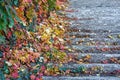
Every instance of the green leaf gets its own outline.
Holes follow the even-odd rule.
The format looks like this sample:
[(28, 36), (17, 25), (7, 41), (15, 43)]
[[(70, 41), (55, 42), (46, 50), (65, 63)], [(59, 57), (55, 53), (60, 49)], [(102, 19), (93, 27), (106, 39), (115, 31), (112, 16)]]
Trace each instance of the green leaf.
[(20, 76), (17, 80), (23, 80)]
[(5, 4), (5, 8), (7, 12), (8, 16), (11, 16), (10, 11), (7, 4), (6, 6)]
[(78, 69), (79, 72), (83, 72), (87, 69), (83, 66), (79, 66)]
[(3, 56), (3, 52), (1, 50), (0, 52), (0, 58), (4, 57)]
[(9, 28), (12, 28), (14, 24), (14, 20), (11, 18), (9, 18), (9, 22), (10, 20), (9, 24)]
[(3, 15), (4, 17), (6, 15), (4, 11), (4, 9), (1, 5), (0, 7), (0, 9), (1, 19)]
[(5, 37), (1, 35), (0, 36), (0, 44), (6, 43), (5, 42)]
[(69, 69), (65, 67), (64, 67), (59, 68), (60, 71), (65, 71)]
[(34, 72), (32, 73), (37, 74), (38, 70), (36, 69), (32, 71)]
[(5, 80), (5, 77), (2, 71), (0, 69), (0, 80)]
[(7, 25), (6, 21), (4, 19), (0, 19), (0, 30), (2, 30), (6, 29), (6, 25)]
[(16, 9), (11, 8), (13, 7), (9, 5), (8, 7), (9, 7), (12, 12), (12, 14), (17, 15), (16, 11), (14, 10)]
[(10, 73), (9, 69), (5, 69), (4, 73), (6, 74), (10, 74)]
[(17, 0), (13, 0), (13, 4), (16, 6), (18, 6), (19, 1)]
[(48, 0), (48, 11), (51, 11), (55, 9), (56, 4), (56, 0)]

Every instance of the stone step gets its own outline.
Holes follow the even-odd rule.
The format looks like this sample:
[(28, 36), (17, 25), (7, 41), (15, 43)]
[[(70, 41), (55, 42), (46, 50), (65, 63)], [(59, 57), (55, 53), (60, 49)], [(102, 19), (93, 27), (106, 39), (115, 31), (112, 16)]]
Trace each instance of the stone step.
[(94, 46), (90, 47), (84, 47), (86, 46), (82, 47), (84, 46), (78, 47), (80, 46), (75, 46), (73, 47), (72, 45), (67, 47), (72, 49), (65, 50), (66, 53), (72, 52), (83, 53), (112, 53), (110, 54), (118, 53), (119, 55), (120, 51), (120, 47), (101, 47), (103, 46), (99, 47), (92, 47)]
[(120, 54), (120, 50), (110, 50), (98, 49), (100, 50), (91, 49), (87, 50), (78, 49), (74, 50), (71, 50), (73, 51), (69, 50), (64, 51), (67, 53), (71, 52), (84, 53), (105, 53), (103, 52), (112, 54), (116, 53)]
[(119, 46), (120, 45), (120, 41), (112, 41), (108, 42), (104, 41), (85, 41), (79, 40), (81, 41), (75, 41), (77, 42), (73, 41), (74, 42), (70, 41), (72, 42), (68, 45), (66, 42), (66, 45), (71, 46), (73, 45), (74, 47), (74, 45), (83, 46), (81, 45), (88, 46), (99, 46), (97, 47), (102, 46), (107, 46), (105, 47), (110, 46)]
[[(87, 25), (88, 26), (84, 25), (80, 25), (82, 24), (80, 23), (77, 21), (73, 23), (69, 26), (71, 26), (68, 30), (68, 32), (79, 32), (92, 33), (120, 33), (119, 27), (120, 28), (119, 26), (115, 26), (116, 25), (112, 26), (94, 26), (96, 25), (91, 26)], [(115, 27), (117, 29), (114, 30), (113, 28)], [(101, 24), (102, 24), (102, 23), (101, 22)], [(99, 27), (100, 27), (100, 28), (99, 29)], [(107, 27), (107, 28), (106, 29), (106, 27)], [(111, 29), (111, 27), (112, 27), (112, 28)], [(110, 29), (109, 30), (109, 28), (110, 28)]]
[(120, 32), (120, 26), (119, 28), (120, 24), (113, 25), (115, 24), (111, 25), (107, 24), (102, 24), (102, 22), (99, 26), (98, 24), (92, 25), (86, 24), (82, 24), (79, 26), (74, 25), (72, 28), (74, 27), (79, 29), (83, 29), (83, 28), (87, 29), (98, 30), (104, 30), (109, 31), (109, 30), (113, 32)]
[(91, 76), (89, 75), (94, 76), (120, 76), (120, 71), (119, 73), (120, 67), (120, 65), (118, 64), (102, 64), (94, 63), (92, 64), (64, 64), (63, 66), (59, 67), (59, 69), (61, 72), (65, 72), (69, 70), (71, 74), (69, 75), (72, 76)]
[(112, 46), (106, 45), (72, 45), (70, 46), (74, 49), (89, 49), (93, 48), (96, 49), (107, 48), (111, 49), (109, 48), (117, 48), (119, 50), (120, 49), (120, 45), (115, 45), (117, 46), (112, 45), (114, 46), (110, 45)]
[[(115, 20), (119, 19), (119, 17), (116, 17), (120, 15), (119, 12), (120, 14), (119, 8), (120, 10), (120, 6), (118, 7), (91, 7), (87, 8), (89, 7), (85, 7), (77, 8), (78, 7), (74, 8), (70, 8), (75, 11), (73, 12), (75, 13), (68, 12), (67, 16), (70, 17), (76, 17), (81, 21), (90, 21), (98, 19), (100, 20), (104, 19), (108, 19), (106, 20), (116, 18)], [(77, 14), (78, 13), (80, 14)], [(75, 15), (76, 14), (78, 15)], [(106, 18), (103, 18), (104, 17)]]
[[(75, 8), (88, 7), (86, 8), (97, 7), (120, 7), (120, 1), (118, 0), (69, 0), (71, 4), (71, 6), (69, 7)], [(74, 2), (74, 3), (73, 4), (73, 2)]]
[(77, 77), (63, 76), (56, 77), (50, 76), (43, 76), (43, 80), (120, 80), (120, 78), (118, 77), (113, 77), (109, 76), (103, 77), (95, 76), (91, 76), (81, 77)]
[(109, 30), (103, 30), (99, 29), (95, 30), (91, 29), (87, 29), (83, 28), (84, 29), (74, 28), (70, 28), (69, 27), (68, 32), (73, 33), (81, 32), (82, 33), (120, 33), (120, 32), (113, 32)]
[(90, 68), (96, 66), (103, 67), (103, 71), (110, 71), (111, 72), (115, 70), (119, 70), (120, 68), (120, 64), (100, 64), (95, 63), (91, 64), (65, 64), (60, 68), (63, 68), (74, 69), (82, 66), (88, 68)]
[(87, 54), (85, 55), (90, 54), (110, 54), (108, 55), (113, 54), (120, 54), (120, 51), (116, 52), (113, 53), (109, 52), (96, 53), (86, 53), (76, 52), (72, 53), (74, 52), (69, 52), (66, 54), (76, 54), (74, 55), (81, 54)]
[(71, 32), (67, 34), (69, 35), (73, 35), (71, 36), (76, 35), (89, 35), (94, 36), (99, 35), (104, 36), (102, 35), (108, 36), (109, 35), (114, 36), (118, 35), (116, 36), (120, 35), (120, 31), (119, 33), (112, 33), (108, 32), (107, 34), (107, 32), (103, 33), (104, 32), (100, 33), (91, 33), (83, 32), (79, 31), (81, 32)]
[[(73, 28), (73, 32), (72, 30), (69, 30), (67, 34), (73, 35), (71, 34), (77, 35), (75, 34), (84, 35), (82, 34), (91, 35), (95, 35), (100, 34), (105, 35), (109, 34), (110, 35), (119, 35), (120, 33), (120, 32), (113, 32), (105, 30), (105, 31), (100, 30), (102, 31), (96, 30), (89, 30), (85, 29), (87, 30), (83, 29), (82, 30), (80, 29), (74, 29), (76, 30), (75, 32)], [(72, 29), (72, 28), (71, 27), (71, 29)]]
[[(78, 53), (101, 53), (114, 54), (120, 54), (120, 50), (116, 48), (117, 49), (113, 48), (98, 48), (94, 49), (96, 48), (87, 49), (83, 50), (84, 49), (72, 49), (72, 46), (68, 46), (70, 47), (64, 51), (67, 53), (73, 53), (71, 52)], [(70, 48), (70, 49), (69, 50), (69, 48)]]
[(92, 46), (78, 45), (70, 45), (72, 46), (68, 46), (68, 48), (73, 48), (71, 49), (77, 52), (82, 51), (80, 52), (87, 53), (96, 53), (107, 52), (111, 52), (118, 51), (119, 53), (120, 49), (120, 46), (108, 46), (102, 45), (96, 46)]
[(77, 42), (81, 43), (84, 42), (92, 42), (90, 41), (94, 42), (98, 42), (98, 43), (102, 42), (100, 43), (105, 42), (111, 43), (114, 42), (120, 43), (120, 39), (116, 38), (113, 38), (109, 36), (108, 38), (76, 38), (72, 37), (67, 40), (71, 40), (72, 43), (76, 43)]
[(67, 34), (72, 37), (73, 36), (75, 36), (77, 38), (87, 38), (85, 37), (89, 38), (87, 37), (92, 38), (111, 38), (109, 37), (113, 38), (111, 37), (116, 38), (120, 39), (120, 33), (112, 33), (114, 34), (110, 33), (100, 33), (102, 34), (98, 33), (100, 34), (90, 33), (69, 33), (71, 34)]
[(120, 64), (120, 54), (114, 54), (100, 53), (68, 53), (69, 59), (73, 58), (72, 59), (75, 61), (71, 61), (68, 63), (79, 63), (77, 64), (83, 63), (87, 63), (85, 64), (92, 63), (105, 63), (103, 64), (113, 63)]
[(77, 24), (75, 25), (74, 26), (74, 27), (72, 27), (67, 30), (67, 34), (68, 34), (72, 33), (70, 34), (74, 33), (72, 34), (80, 33), (91, 34), (89, 33), (94, 34), (108, 34), (106, 33), (111, 34), (119, 34), (120, 32), (120, 31), (114, 31), (110, 30), (96, 29), (95, 28), (93, 29), (84, 28), (78, 27), (79, 28), (75, 27), (76, 26), (79, 26)]
[(106, 42), (100, 41), (102, 42), (94, 41), (89, 41), (87, 42), (83, 41), (85, 42), (77, 41), (77, 42), (73, 42), (69, 45), (82, 45), (89, 46), (94, 45), (98, 45), (111, 46), (115, 46), (120, 45), (120, 42), (115, 41), (115, 42), (110, 41), (112, 42)]
[[(120, 30), (117, 30), (120, 29), (119, 25), (120, 26), (120, 23), (119, 22), (120, 20), (114, 21), (114, 20), (99, 20), (98, 19), (93, 21), (80, 21), (79, 19), (78, 21), (74, 22), (74, 24), (73, 23), (71, 27), (76, 27), (80, 29), (82, 28), (86, 28), (86, 29), (88, 28), (89, 29), (91, 28), (91, 29), (95, 29), (96, 30), (96, 29), (102, 29), (102, 30), (112, 30), (112, 31), (120, 31)], [(76, 24), (80, 24), (80, 25), (76, 25)], [(105, 18), (105, 17), (104, 17)], [(116, 19), (115, 20), (116, 20)], [(103, 22), (102, 21), (103, 21)]]

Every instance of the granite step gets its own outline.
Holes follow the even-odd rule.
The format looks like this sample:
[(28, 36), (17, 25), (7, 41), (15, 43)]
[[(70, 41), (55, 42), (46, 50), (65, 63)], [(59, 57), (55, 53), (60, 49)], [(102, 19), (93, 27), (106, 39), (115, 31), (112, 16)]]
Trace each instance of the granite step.
[(118, 77), (113, 77), (109, 76), (103, 77), (92, 76), (82, 77), (68, 77), (70, 76), (66, 77), (68, 76), (55, 77), (47, 76), (48, 77), (44, 76), (43, 79), (44, 80), (120, 80), (120, 78)]
[[(71, 4), (70, 3), (70, 8), (78, 8), (85, 7), (89, 8), (94, 7), (120, 7), (120, 1), (118, 0), (69, 0)], [(73, 4), (73, 2), (74, 2), (74, 3)]]
[(73, 28), (69, 28), (67, 31), (71, 33), (81, 32), (84, 33), (120, 33), (118, 32), (114, 32), (107, 30), (103, 30), (99, 29), (95, 30), (91, 29), (84, 29), (86, 28), (81, 29), (74, 27)]
[(47, 76), (43, 76), (43, 80), (120, 80), (120, 77), (114, 77), (108, 76), (104, 77), (94, 76), (80, 77), (73, 77), (67, 76), (55, 77)]
[(71, 64), (72, 63), (76, 63), (81, 64), (79, 63), (84, 63), (88, 64), (89, 62), (89, 64), (96, 63), (101, 63), (106, 64), (111, 63), (120, 64), (120, 54), (115, 54), (101, 53), (68, 53), (69, 59), (73, 59), (73, 61), (68, 62)]
[(103, 45), (95, 46), (94, 45), (92, 46), (78, 45), (72, 45), (67, 47), (70, 48), (75, 52), (79, 52), (88, 53), (96, 53), (109, 52), (113, 52), (114, 54), (115, 51), (120, 52), (120, 46), (107, 46)]
[(117, 46), (111, 45), (112, 46), (106, 45), (72, 45), (70, 46), (74, 49), (89, 49), (94, 48), (95, 49), (106, 48), (110, 49), (111, 48), (115, 48), (119, 50), (120, 49), (120, 45), (115, 45)]
[(115, 38), (108, 36), (108, 38), (87, 38), (89, 37), (83, 38), (79, 38), (71, 37), (68, 39), (66, 40), (71, 40), (72, 43), (81, 42), (81, 43), (84, 42), (89, 42), (93, 41), (98, 42), (109, 42), (110, 43), (115, 42), (120, 43), (120, 39), (116, 38)]
[[(63, 66), (59, 67), (59, 70), (62, 72), (67, 72), (65, 71), (70, 70), (70, 74), (71, 72), (70, 76), (120, 76), (120, 71), (119, 73), (120, 68), (120, 64), (101, 64), (97, 63), (87, 64), (82, 63), (84, 64), (64, 64)], [(61, 75), (62, 77), (62, 74)]]
[(96, 50), (92, 48), (92, 49), (87, 50), (86, 48), (86, 50), (78, 49), (72, 50), (74, 49), (70, 50), (67, 50), (64, 52), (68, 53), (72, 52), (83, 53), (103, 53), (106, 52), (104, 53), (114, 54), (115, 53), (120, 54), (120, 50), (112, 50), (114, 49), (108, 50), (104, 50), (104, 48), (102, 49)]

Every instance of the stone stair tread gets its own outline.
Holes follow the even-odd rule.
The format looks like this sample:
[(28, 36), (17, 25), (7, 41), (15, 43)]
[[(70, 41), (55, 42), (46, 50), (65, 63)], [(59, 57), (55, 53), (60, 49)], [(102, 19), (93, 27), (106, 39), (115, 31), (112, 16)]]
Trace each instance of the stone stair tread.
[(89, 36), (93, 38), (99, 36), (97, 37), (101, 37), (105, 38), (109, 36), (118, 37), (120, 34), (120, 33), (98, 33), (100, 34), (94, 33), (89, 33), (77, 32), (72, 32), (66, 35), (73, 36), (86, 36), (84, 35)]
[[(93, 30), (91, 31), (92, 34), (92, 31), (96, 33), (97, 32), (97, 30), (102, 30), (100, 32), (97, 33), (101, 33), (103, 31), (104, 32), (104, 31), (108, 31), (109, 32), (109, 31), (113, 33), (115, 32), (117, 33), (118, 32), (118, 33), (120, 32), (120, 27), (119, 27), (120, 24), (118, 24), (115, 26), (115, 29), (113, 28), (114, 27), (114, 25), (107, 25), (105, 24), (105, 25), (84, 25), (83, 23), (82, 25), (79, 26), (77, 25), (76, 24), (79, 24), (76, 22), (76, 24), (72, 24), (71, 28), (77, 28), (81, 30), (83, 29)], [(95, 28), (95, 27), (98, 27), (98, 28)], [(101, 28), (100, 26), (102, 26)], [(84, 30), (83, 32), (85, 32)], [(96, 31), (96, 32), (95, 32)]]
[[(90, 63), (102, 63), (107, 64), (105, 63), (109, 63), (113, 64), (111, 63), (120, 64), (119, 60), (120, 62), (120, 54), (106, 54), (92, 53), (82, 53), (84, 54), (80, 53), (82, 54), (76, 53), (70, 53), (67, 55), (71, 55), (74, 60), (75, 61), (70, 61), (73, 63), (79, 63), (81, 58), (83, 61), (84, 62), (87, 64)], [(111, 61), (111, 59), (115, 59), (115, 61)], [(87, 57), (87, 62), (86, 60)], [(106, 61), (108, 62), (105, 62)]]
[(107, 53), (109, 54), (105, 53), (68, 53), (66, 54), (77, 55), (79, 56), (77, 57), (82, 56), (80, 57), (88, 55), (101, 57), (120, 57), (120, 54), (111, 54)]
[(66, 54), (69, 54), (78, 55), (76, 54), (80, 55), (87, 55), (88, 54), (95, 55), (99, 54), (97, 55), (109, 55), (107, 56), (111, 55), (118, 56), (116, 55), (120, 56), (119, 55), (118, 53), (120, 53), (120, 51), (118, 52), (115, 52), (111, 54), (112, 53), (108, 52), (96, 53), (87, 53), (75, 52), (70, 52)]
[(84, 50), (93, 48), (95, 49), (106, 48), (118, 48), (120, 51), (120, 45), (115, 45), (117, 46), (111, 45), (72, 45), (71, 47), (74, 49), (86, 49)]
[(116, 41), (114, 40), (119, 41), (120, 39), (118, 38), (71, 38), (73, 37), (69, 38), (75, 41), (78, 40), (88, 40), (92, 41), (95, 40), (108, 41)]
[[(105, 8), (101, 7), (95, 7), (89, 8), (83, 7), (79, 8), (75, 7), (77, 8), (71, 8), (76, 11), (73, 13), (68, 12), (67, 16), (70, 17), (76, 16), (81, 19), (78, 20), (83, 21), (83, 20), (86, 21), (94, 20), (95, 16), (98, 20), (97, 16), (98, 17), (106, 17), (108, 18), (103, 18), (104, 19), (108, 19), (109, 16), (110, 19), (116, 18), (119, 19), (119, 17), (115, 17), (120, 15), (119, 12), (120, 14), (119, 8), (120, 10), (120, 7), (103, 7)], [(74, 15), (77, 13), (80, 13), (78, 15)], [(101, 19), (102, 18), (99, 19), (100, 21)], [(111, 18), (112, 17), (114, 18)]]
[[(97, 35), (98, 33), (92, 32), (94, 33), (84, 32), (69, 32), (71, 33), (67, 33), (71, 35), (77, 35), (75, 34), (80, 35)], [(113, 32), (109, 33), (111, 32), (106, 32), (104, 33), (99, 33), (101, 35), (119, 35), (120, 33), (115, 33)]]
[(105, 34), (69, 34), (69, 36), (72, 36), (70, 37), (75, 36), (77, 37), (75, 38), (109, 38), (110, 35), (112, 38), (120, 39), (118, 36), (119, 35), (113, 34), (115, 35)]
[(101, 24), (103, 23), (99, 24), (84, 24), (86, 23), (83, 24), (82, 22), (80, 26), (72, 26), (80, 29), (84, 28), (98, 30), (98, 29), (103, 30), (107, 30), (105, 31), (109, 30), (115, 32), (115, 31), (119, 32), (120, 30), (119, 24), (120, 26), (120, 24), (115, 23), (117, 24), (109, 24), (105, 23)]
[(102, 64), (98, 63), (86, 64), (83, 63), (79, 64), (64, 64), (61, 68), (74, 69), (76, 69), (80, 67), (91, 68), (96, 66), (97, 67), (102, 67), (103, 69), (102, 70), (104, 71), (111, 72), (115, 70), (120, 70), (120, 64)]
[(99, 50), (95, 50), (92, 48), (90, 49), (85, 49), (87, 50), (80, 49), (76, 49), (72, 51), (66, 50), (66, 52), (73, 52), (86, 53), (103, 53), (103, 52), (112, 54), (116, 53), (120, 54), (120, 50), (112, 50), (108, 51), (110, 50), (105, 51)]
[(80, 77), (76, 77), (64, 76), (55, 77), (51, 76), (43, 76), (43, 80), (120, 80), (120, 78), (118, 77), (104, 76), (106, 77), (93, 76)]
[(116, 41), (115, 43), (115, 41), (111, 42), (113, 41), (109, 42), (103, 42), (91, 41), (87, 42), (89, 41), (85, 42), (86, 41), (82, 42), (77, 41), (75, 42), (70, 42), (72, 43), (68, 46), (74, 45), (73, 46), (77, 45), (80, 46), (84, 45), (85, 46), (91, 46), (89, 47), (93, 46), (94, 48), (94, 46), (98, 47), (103, 46), (107, 47), (110, 46), (119, 46), (120, 44), (120, 42)]
[[(104, 7), (119, 7), (120, 5), (120, 1), (118, 0), (69, 0), (71, 4), (71, 7), (77, 8), (78, 6), (78, 8), (89, 6), (91, 8), (92, 7), (96, 7), (102, 5)], [(72, 3), (73, 1), (74, 3), (75, 4)], [(87, 2), (87, 3), (86, 4), (86, 2)], [(80, 5), (80, 3), (81, 3), (81, 4)], [(88, 8), (89, 7), (87, 7), (87, 8)]]
[(118, 67), (120, 70), (120, 64), (102, 64), (98, 63), (88, 64), (81, 63), (83, 64), (69, 64), (71, 65), (67, 64), (64, 64), (63, 67), (75, 68), (81, 66), (89, 67), (96, 66), (111, 67)]
[[(103, 34), (108, 34), (106, 33), (115, 34), (119, 34), (120, 32), (120, 31), (114, 31), (108, 30), (96, 29), (97, 30), (93, 29), (87, 29), (89, 28), (85, 29), (87, 28), (82, 28), (80, 29), (76, 27), (71, 28), (73, 27), (69, 28), (68, 31), (68, 35), (70, 31), (71, 35), (73, 33), (78, 33), (79, 32), (80, 33), (93, 34), (93, 33), (100, 34), (98, 33)], [(78, 24), (75, 25), (78, 26)], [(72, 25), (71, 24), (71, 26), (72, 26)]]
[(116, 39), (104, 38), (78, 38), (74, 39), (71, 39), (71, 43), (70, 45), (72, 45), (72, 44), (75, 45), (75, 44), (82, 45), (87, 45), (88, 43), (94, 45), (98, 44), (101, 45), (120, 45), (120, 39)]

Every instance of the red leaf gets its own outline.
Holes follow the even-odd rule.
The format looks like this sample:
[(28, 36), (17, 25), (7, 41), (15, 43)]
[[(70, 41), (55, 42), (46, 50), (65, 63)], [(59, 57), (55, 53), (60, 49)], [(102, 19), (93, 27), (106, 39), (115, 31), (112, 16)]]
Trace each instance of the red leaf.
[(8, 40), (12, 35), (12, 32), (10, 31), (8, 31), (7, 36)]

